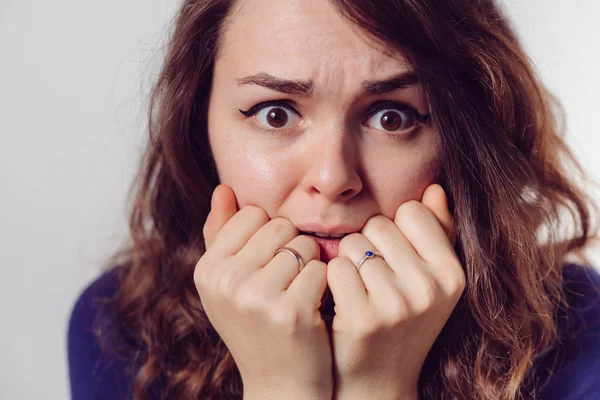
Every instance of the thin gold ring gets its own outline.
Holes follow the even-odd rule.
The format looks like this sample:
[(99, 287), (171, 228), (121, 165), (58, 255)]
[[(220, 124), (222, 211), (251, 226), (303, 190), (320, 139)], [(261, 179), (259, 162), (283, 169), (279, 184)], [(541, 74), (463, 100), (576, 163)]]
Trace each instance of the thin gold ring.
[(301, 256), (295, 249), (288, 247), (284, 247), (279, 249), (278, 249), (275, 254), (276, 255), (281, 252), (287, 252), (293, 255), (295, 258), (298, 264), (298, 272), (300, 273), (303, 268), (304, 268), (305, 264)]

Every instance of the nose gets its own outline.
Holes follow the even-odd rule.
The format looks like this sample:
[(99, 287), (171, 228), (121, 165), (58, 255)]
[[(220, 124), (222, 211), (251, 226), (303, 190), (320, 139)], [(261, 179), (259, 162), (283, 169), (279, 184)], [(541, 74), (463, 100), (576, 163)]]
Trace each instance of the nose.
[(304, 178), (303, 185), (306, 191), (312, 196), (322, 196), (330, 202), (348, 201), (362, 191), (363, 184), (359, 171), (359, 150), (353, 139), (343, 131), (338, 130), (334, 132), (320, 132), (311, 145), (307, 157), (308, 168)]

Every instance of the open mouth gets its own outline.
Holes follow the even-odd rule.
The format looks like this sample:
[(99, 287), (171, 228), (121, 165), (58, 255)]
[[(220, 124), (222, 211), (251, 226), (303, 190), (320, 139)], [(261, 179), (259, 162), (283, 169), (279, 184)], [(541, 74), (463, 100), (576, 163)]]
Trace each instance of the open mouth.
[(301, 234), (312, 237), (316, 242), (319, 246), (320, 250), (320, 260), (327, 263), (334, 258), (338, 256), (339, 247), (340, 243), (344, 237), (354, 232), (343, 233), (339, 234), (332, 234), (316, 232), (306, 231), (299, 231)]
[(324, 237), (313, 235), (308, 236), (312, 237), (319, 246), (320, 252), (320, 261), (327, 263), (334, 258), (338, 256), (340, 242), (342, 241), (342, 237)]
[(349, 234), (351, 233), (335, 234), (331, 234), (315, 232), (301, 231), (300, 230), (300, 234), (314, 236), (321, 238), (332, 239), (340, 239)]

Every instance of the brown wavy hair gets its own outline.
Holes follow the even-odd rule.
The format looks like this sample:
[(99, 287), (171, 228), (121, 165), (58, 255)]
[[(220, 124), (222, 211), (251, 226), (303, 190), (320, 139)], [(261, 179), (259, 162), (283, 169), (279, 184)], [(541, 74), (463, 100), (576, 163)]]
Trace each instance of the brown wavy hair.
[[(574, 177), (590, 181), (563, 140), (564, 124), (562, 106), (541, 83), (506, 17), (493, 0), (331, 0), (341, 14), (391, 51), (400, 51), (417, 73), (429, 101), (433, 126), (442, 144), (440, 183), (447, 193), (458, 232), (456, 252), (466, 272), (467, 286), (463, 296), (429, 353), (420, 375), (419, 390), (422, 399), (520, 399), (532, 396), (538, 383), (533, 366), (557, 341), (557, 314), (566, 307), (562, 273), (566, 254), (584, 247), (596, 233), (591, 220), (599, 211), (591, 198), (574, 183)], [(144, 399), (158, 386), (166, 399), (242, 399), (241, 378), (232, 357), (204, 313), (193, 280), (194, 267), (205, 250), (202, 229), (208, 213), (212, 191), (219, 182), (207, 137), (207, 114), (214, 62), (234, 2), (230, 0), (185, 0), (175, 20), (165, 61), (152, 93), (149, 114), (149, 144), (133, 189), (130, 223), (131, 242), (115, 257), (119, 289), (112, 303), (119, 331), (130, 339), (135, 399)], [(111, 335), (101, 338), (108, 343)]]

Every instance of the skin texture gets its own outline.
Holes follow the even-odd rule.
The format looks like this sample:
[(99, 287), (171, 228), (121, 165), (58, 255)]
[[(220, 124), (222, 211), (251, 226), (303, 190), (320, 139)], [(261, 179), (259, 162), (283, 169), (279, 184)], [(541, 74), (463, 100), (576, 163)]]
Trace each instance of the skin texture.
[[(319, 260), (316, 246), (310, 237), (299, 234), (286, 218), (269, 219), (264, 210), (253, 205), (238, 209), (235, 195), (230, 187), (220, 184), (213, 193), (212, 208), (204, 227), (206, 252), (197, 265), (194, 276), (197, 289), (207, 315), (236, 360), (244, 385), (244, 398), (337, 399), (416, 399), (418, 376), (426, 355), (464, 290), (465, 276), (453, 248), (456, 236), (443, 189), (435, 183), (427, 188), (421, 201), (409, 201), (400, 206), (393, 221), (383, 216), (371, 217), (363, 229), (342, 239), (339, 254), (326, 265)], [(336, 302), (336, 313), (329, 338), (319, 312), (320, 294), (328, 284)], [(286, 240), (309, 263), (298, 273), (297, 262), (283, 253), (272, 255)], [(352, 260), (366, 249), (376, 249), (384, 256), (370, 260), (368, 268), (357, 271)], [(332, 363), (334, 376), (330, 376)]]
[[(318, 260), (319, 248), (313, 240), (298, 233), (289, 220), (283, 218), (269, 219), (265, 211), (255, 206), (248, 206), (238, 211), (232, 189), (220, 184), (213, 195), (212, 207), (204, 228), (206, 251), (195, 269), (194, 279), (206, 314), (233, 356), (242, 378), (245, 399), (313, 399), (330, 398), (333, 391), (332, 362), (328, 332), (318, 310), (320, 299), (326, 285), (326, 265)], [(284, 253), (273, 256), (276, 250), (284, 245), (294, 248), (307, 263), (299, 275), (296, 261)]]
[[(453, 248), (455, 236), (445, 194), (434, 182), (438, 150), (435, 132), (426, 124), (417, 124), (403, 131), (387, 132), (381, 118), (390, 108), (374, 116), (368, 113), (375, 101), (383, 100), (408, 103), (423, 115), (429, 113), (418, 85), (379, 95), (361, 93), (362, 82), (388, 78), (408, 70), (399, 55), (387, 56), (325, 2), (281, 1), (276, 8), (269, 1), (242, 1), (232, 15), (216, 65), (209, 109), (209, 137), (222, 185), (215, 190), (211, 211), (204, 228), (207, 251), (198, 263), (194, 277), (206, 314), (229, 348), (241, 372), (245, 398), (405, 398), (417, 398), (417, 380), (424, 359), (464, 290), (465, 276)], [(296, 228), (308, 223), (355, 227), (356, 232), (341, 239), (338, 255), (322, 260), (314, 239), (300, 234)], [(287, 95), (253, 84), (239, 85), (239, 78), (263, 72), (284, 79), (311, 81), (311, 95)], [(331, 334), (327, 332), (319, 313), (321, 294), (329, 286), (336, 304)], [(250, 118), (241, 113), (264, 101), (283, 100), (299, 113), (269, 106)], [(273, 257), (276, 249), (286, 246), (296, 249), (308, 265), (299, 273), (296, 260), (284, 252)], [(353, 264), (367, 250), (376, 250), (384, 256), (366, 261), (359, 273)], [(270, 126), (267, 114), (275, 109), (288, 120), (283, 127)], [(399, 118), (411, 118), (400, 111)]]
[[(224, 34), (224, 43), (216, 62), (208, 115), (209, 137), (221, 182), (233, 188), (240, 206), (256, 205), (264, 209), (272, 219), (279, 216), (287, 218), (296, 226), (314, 222), (328, 226), (347, 225), (359, 228), (372, 216), (380, 214), (392, 219), (399, 205), (411, 199), (419, 200), (427, 186), (433, 182), (438, 149), (435, 131), (428, 125), (397, 132), (394, 139), (384, 130), (367, 126), (363, 123), (374, 102), (382, 100), (406, 102), (422, 114), (428, 114), (427, 103), (418, 85), (375, 96), (361, 94), (361, 82), (368, 80), (384, 79), (408, 70), (400, 55), (389, 56), (336, 12), (328, 2), (282, 1), (275, 6), (268, 0), (241, 0)], [(286, 99), (295, 103), (294, 107), (302, 117), (289, 112), (288, 128), (283, 132), (264, 133), (266, 118), (247, 118), (239, 112), (265, 101)], [(238, 85), (237, 79), (258, 73), (267, 73), (280, 78), (314, 82), (312, 96), (289, 96), (254, 84)], [(380, 118), (372, 118), (369, 125), (380, 127)], [(269, 23), (264, 23), (265, 15), (269, 15)]]

